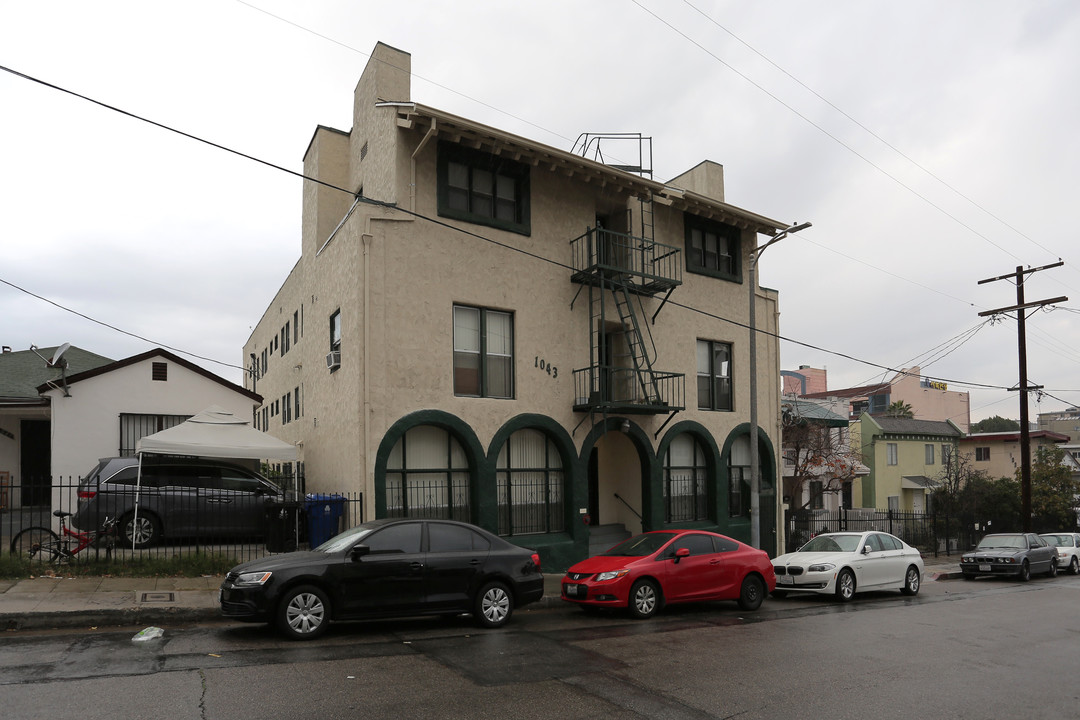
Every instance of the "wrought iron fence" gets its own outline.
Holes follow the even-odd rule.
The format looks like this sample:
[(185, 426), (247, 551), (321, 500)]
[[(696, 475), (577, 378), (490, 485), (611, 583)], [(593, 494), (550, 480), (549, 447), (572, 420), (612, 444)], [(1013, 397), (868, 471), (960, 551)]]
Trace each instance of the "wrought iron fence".
[[(363, 493), (304, 494), (292, 489), (278, 495), (231, 490), (225, 487), (195, 484), (160, 487), (121, 486), (91, 498), (84, 488), (81, 496), (77, 478), (38, 484), (36, 492), (16, 494), (0, 511), (0, 555), (18, 552), (38, 551), (47, 544), (46, 553), (59, 553), (62, 562), (76, 563), (106, 558), (119, 564), (211, 553), (238, 563), (271, 554), (316, 546), (363, 520)], [(103, 534), (87, 546), (88, 533), (98, 532), (110, 518), (118, 521), (113, 532)], [(293, 479), (285, 487), (303, 487), (303, 477)], [(23, 498), (36, 500), (34, 504), (20, 502)]]
[(793, 552), (817, 535), (826, 532), (858, 532), (877, 530), (895, 535), (927, 556), (952, 555), (960, 553), (976, 544), (983, 533), (972, 530), (972, 526), (946, 514), (888, 510), (853, 508), (836, 511), (814, 510), (800, 510), (787, 513), (786, 552)]

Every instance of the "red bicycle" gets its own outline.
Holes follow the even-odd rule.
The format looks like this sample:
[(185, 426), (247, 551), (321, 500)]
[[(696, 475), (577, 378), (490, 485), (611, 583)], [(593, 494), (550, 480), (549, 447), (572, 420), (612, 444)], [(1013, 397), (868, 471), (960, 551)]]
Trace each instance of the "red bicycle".
[(60, 535), (49, 528), (37, 526), (24, 529), (14, 536), (10, 548), (12, 554), (28, 560), (34, 564), (57, 564), (69, 561), (77, 554), (89, 547), (104, 548), (108, 559), (117, 542), (117, 519), (106, 517), (99, 529), (81, 532), (69, 528), (66, 519), (74, 513), (57, 510), (52, 513), (60, 521)]

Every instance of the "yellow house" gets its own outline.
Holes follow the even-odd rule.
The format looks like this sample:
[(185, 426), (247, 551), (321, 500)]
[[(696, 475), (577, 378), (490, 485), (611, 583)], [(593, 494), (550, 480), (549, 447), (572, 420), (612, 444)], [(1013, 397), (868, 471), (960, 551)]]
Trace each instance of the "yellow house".
[[(317, 128), (305, 153), (301, 255), (243, 347), (252, 372), (246, 382), (269, 400), (255, 412), (256, 426), (299, 447), (310, 492), (363, 492), (365, 517), (434, 516), (468, 520), (540, 551), (553, 568), (584, 557), (600, 532), (626, 533), (669, 527), (704, 527), (749, 540), (748, 260), (760, 233), (770, 237), (787, 225), (724, 202), (723, 167), (708, 161), (665, 183), (650, 178), (651, 142), (637, 135), (618, 155), (636, 159), (618, 166), (547, 146), (412, 101), (409, 54), (379, 43), (355, 89), (352, 129)], [(758, 338), (762, 544), (772, 552), (776, 546), (776, 459), (780, 438), (776, 292), (754, 287)], [(584, 144), (589, 151), (626, 137), (589, 136)]]
[(864, 464), (871, 470), (868, 476), (855, 480), (853, 490), (853, 501), (856, 507), (921, 512), (929, 510), (927, 500), (935, 483), (956, 453), (963, 433), (955, 423), (871, 415), (864, 412), (857, 422), (851, 424), (852, 446), (861, 447)]

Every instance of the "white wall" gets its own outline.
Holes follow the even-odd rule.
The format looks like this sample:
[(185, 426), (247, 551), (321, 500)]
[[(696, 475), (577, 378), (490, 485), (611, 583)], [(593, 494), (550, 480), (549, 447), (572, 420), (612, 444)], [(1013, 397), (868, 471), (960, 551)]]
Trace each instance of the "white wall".
[[(52, 473), (54, 478), (75, 478), (88, 472), (99, 458), (117, 456), (120, 444), (119, 415), (125, 413), (183, 415), (193, 415), (212, 405), (217, 405), (250, 423), (254, 401), (249, 397), (213, 380), (160, 356), (152, 356), (143, 361), (75, 383), (70, 386), (70, 397), (65, 397), (61, 391), (50, 391), (52, 407)], [(154, 362), (165, 362), (168, 366), (168, 380), (152, 381), (152, 366)]]

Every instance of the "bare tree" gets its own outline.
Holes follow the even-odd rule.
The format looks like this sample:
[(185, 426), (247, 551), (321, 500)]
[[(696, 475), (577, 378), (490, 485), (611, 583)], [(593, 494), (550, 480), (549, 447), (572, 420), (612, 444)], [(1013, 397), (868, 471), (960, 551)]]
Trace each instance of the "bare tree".
[(804, 419), (792, 419), (783, 426), (783, 445), (786, 466), (790, 473), (785, 472), (785, 495), (790, 496), (793, 505), (803, 508), (812, 508), (827, 495), (842, 493), (845, 484), (854, 479), (861, 460), (858, 454), (851, 452), (846, 428), (836, 428)]

